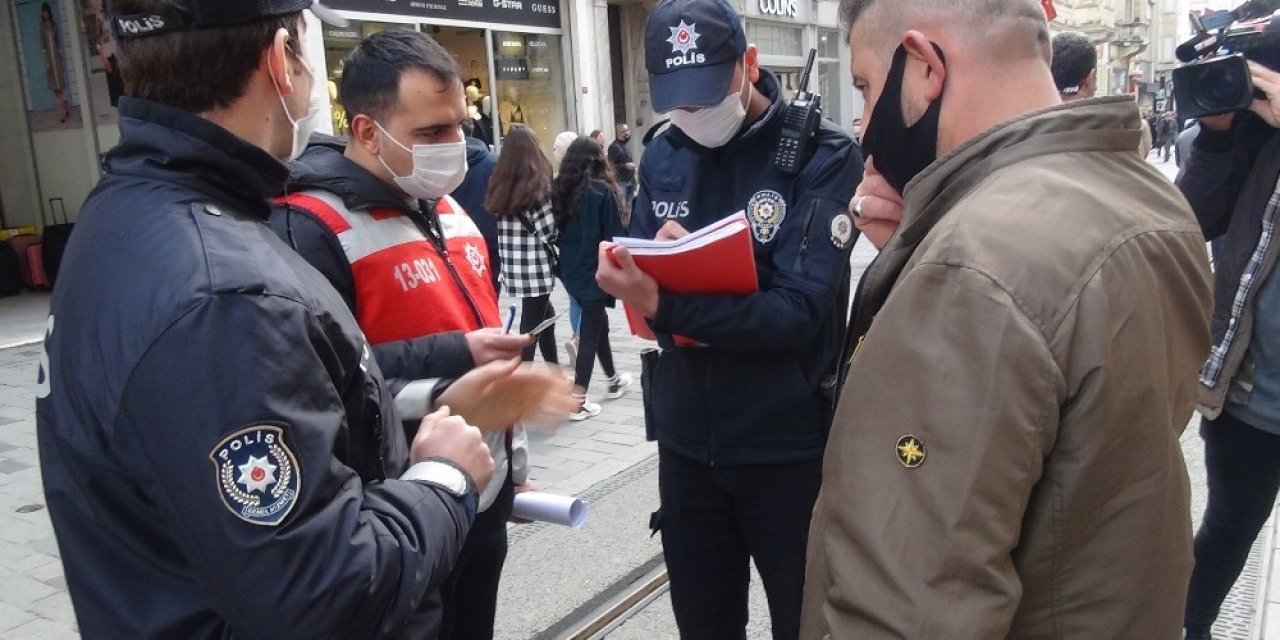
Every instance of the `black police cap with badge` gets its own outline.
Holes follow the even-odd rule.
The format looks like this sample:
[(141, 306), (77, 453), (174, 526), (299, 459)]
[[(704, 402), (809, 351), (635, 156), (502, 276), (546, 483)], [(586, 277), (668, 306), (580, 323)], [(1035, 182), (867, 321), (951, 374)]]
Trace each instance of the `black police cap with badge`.
[(111, 13), (112, 30), (117, 38), (136, 38), (153, 36), (175, 31), (230, 27), (249, 23), (266, 18), (294, 13), (308, 8), (322, 21), (337, 26), (346, 26), (347, 21), (332, 10), (313, 0), (179, 0), (166, 3), (164, 9), (158, 11), (129, 14)]
[(738, 14), (725, 0), (664, 0), (653, 11), (646, 25), (645, 40), (645, 54), (646, 68), (650, 75), (651, 101), (656, 112), (663, 113), (680, 107), (697, 108), (713, 107), (724, 100), (729, 91), (734, 68), (746, 50), (747, 43)]

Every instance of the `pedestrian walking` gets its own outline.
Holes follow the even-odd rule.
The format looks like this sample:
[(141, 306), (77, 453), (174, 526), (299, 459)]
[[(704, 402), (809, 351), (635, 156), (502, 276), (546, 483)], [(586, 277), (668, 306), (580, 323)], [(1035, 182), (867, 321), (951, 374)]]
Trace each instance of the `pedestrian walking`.
[[(485, 206), (498, 216), (500, 254), (508, 293), (521, 300), (520, 333), (526, 333), (556, 314), (549, 298), (555, 286), (559, 264), (558, 250), (556, 246), (558, 231), (551, 204), (552, 168), (532, 130), (523, 125), (513, 125), (504, 141), (502, 153), (490, 181)], [(537, 335), (537, 345), (547, 363), (558, 364), (557, 345), (554, 325)], [(523, 350), (522, 360), (533, 361), (535, 345), (530, 345)]]
[(632, 382), (630, 375), (616, 371), (608, 334), (609, 330), (606, 308), (614, 305), (614, 300), (598, 286), (595, 276), (598, 266), (598, 248), (600, 243), (622, 235), (620, 194), (611, 167), (608, 163), (602, 147), (589, 137), (575, 139), (569, 146), (552, 188), (552, 201), (559, 232), (560, 267), (561, 277), (569, 294), (582, 306), (580, 342), (575, 365), (574, 393), (579, 402), (579, 410), (569, 417), (573, 420), (584, 420), (599, 414), (602, 407), (586, 396), (597, 357), (607, 379), (604, 399), (621, 398)]
[(624, 226), (629, 226), (629, 213), (632, 206), (635, 194), (635, 179), (637, 166), (628, 147), (631, 136), (630, 127), (623, 122), (615, 126), (615, 141), (609, 145), (608, 152), (609, 161), (613, 166), (621, 189), (627, 214), (624, 218)]

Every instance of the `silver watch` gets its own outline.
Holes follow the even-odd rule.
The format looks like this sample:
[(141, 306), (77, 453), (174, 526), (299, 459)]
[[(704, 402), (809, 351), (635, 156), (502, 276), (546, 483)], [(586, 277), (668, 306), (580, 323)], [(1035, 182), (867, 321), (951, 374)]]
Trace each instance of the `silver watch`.
[(455, 466), (436, 460), (426, 460), (414, 464), (402, 475), (401, 479), (421, 482), (433, 485), (443, 489), (458, 498), (463, 498), (468, 494), (469, 483), (465, 474)]

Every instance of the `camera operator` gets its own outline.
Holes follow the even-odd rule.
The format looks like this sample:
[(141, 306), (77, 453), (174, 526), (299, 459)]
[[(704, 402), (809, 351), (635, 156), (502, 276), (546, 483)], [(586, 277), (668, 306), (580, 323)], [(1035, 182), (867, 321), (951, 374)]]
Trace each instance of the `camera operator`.
[(1208, 505), (1194, 544), (1195, 567), (1191, 578), (1184, 620), (1187, 639), (1206, 639), (1222, 603), (1244, 565), (1252, 543), (1271, 512), (1280, 486), (1280, 280), (1271, 278), (1280, 250), (1280, 242), (1261, 230), (1277, 218), (1277, 181), (1280, 165), (1280, 73), (1251, 61), (1249, 66), (1254, 86), (1266, 93), (1267, 100), (1254, 100), (1248, 111), (1203, 117), (1178, 185), (1191, 204), (1207, 239), (1212, 242), (1215, 266), (1215, 299), (1212, 329), (1214, 346), (1200, 376), (1200, 406), (1209, 491)]

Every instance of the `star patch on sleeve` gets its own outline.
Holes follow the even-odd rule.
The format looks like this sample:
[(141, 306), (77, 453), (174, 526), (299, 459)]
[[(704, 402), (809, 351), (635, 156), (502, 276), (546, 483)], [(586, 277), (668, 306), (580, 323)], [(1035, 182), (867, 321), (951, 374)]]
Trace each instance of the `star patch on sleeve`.
[(920, 466), (926, 458), (926, 450), (923, 442), (912, 435), (904, 435), (897, 442), (895, 449), (898, 460), (905, 468), (915, 468)]
[(209, 456), (215, 471), (215, 482), (224, 505), (236, 516), (249, 523), (266, 526), (276, 526), (282, 522), (297, 502), (301, 487), (300, 469), (295, 456), (285, 443), (283, 426), (260, 424), (241, 429), (225, 438), (214, 447)]

